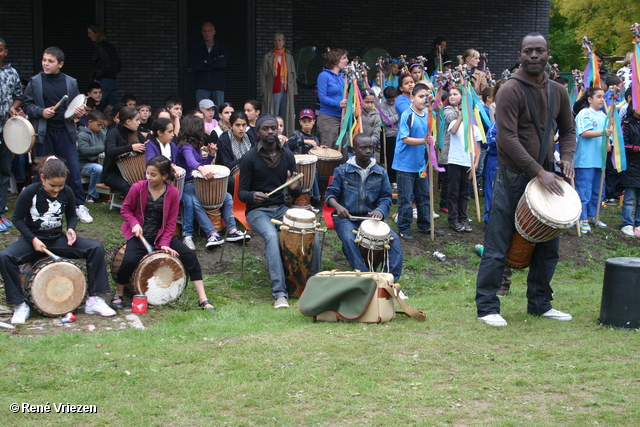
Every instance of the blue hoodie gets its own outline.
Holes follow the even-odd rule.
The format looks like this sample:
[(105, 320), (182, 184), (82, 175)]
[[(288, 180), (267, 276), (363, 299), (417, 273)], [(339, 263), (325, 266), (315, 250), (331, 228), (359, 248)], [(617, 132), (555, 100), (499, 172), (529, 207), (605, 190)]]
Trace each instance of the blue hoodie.
[(340, 103), (344, 96), (344, 74), (341, 72), (337, 74), (327, 68), (323, 68), (317, 79), (318, 96), (320, 101), (320, 113), (335, 117), (341, 117), (342, 113), (342, 107), (340, 107)]

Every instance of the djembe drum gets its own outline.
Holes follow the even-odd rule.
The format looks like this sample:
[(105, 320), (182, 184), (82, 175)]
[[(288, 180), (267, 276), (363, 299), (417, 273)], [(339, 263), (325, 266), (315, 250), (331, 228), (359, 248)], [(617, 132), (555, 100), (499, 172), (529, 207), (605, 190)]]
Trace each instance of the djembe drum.
[(84, 270), (79, 264), (72, 260), (62, 258), (54, 260), (50, 257), (46, 257), (32, 263), (25, 263), (19, 267), (22, 274), (20, 278), (23, 292), (32, 307), (45, 316), (52, 317), (61, 316), (76, 309), (83, 302), (86, 292), (86, 278)]
[(310, 154), (317, 156), (318, 159), (316, 167), (318, 171), (319, 185), (322, 199), (324, 199), (325, 192), (328, 185), (328, 181), (331, 176), (333, 176), (334, 171), (339, 165), (343, 163), (343, 156), (341, 152), (337, 150), (326, 148), (318, 148), (310, 149)]
[(179, 190), (180, 198), (181, 199), (183, 193), (186, 173), (185, 169), (176, 165), (177, 166), (173, 166), (174, 171), (175, 175), (175, 180), (169, 180), (168, 182)]
[[(134, 295), (146, 295), (150, 305), (162, 305), (177, 299), (183, 292), (187, 282), (187, 276), (186, 271), (180, 259), (161, 251), (155, 251), (142, 257), (128, 284), (124, 287)], [(126, 246), (126, 242), (118, 247), (111, 260), (110, 267), (113, 279), (117, 284), (117, 273), (122, 263)]]
[(314, 183), (315, 177), (316, 165), (318, 158), (314, 155), (295, 154), (298, 172), (304, 174), (304, 177), (300, 180), (300, 185), (302, 189), (302, 194), (295, 199), (293, 206), (300, 209), (311, 210), (311, 203), (309, 195)]
[(302, 293), (306, 284), (312, 260), (314, 247), (316, 227), (316, 216), (311, 211), (297, 208), (293, 208), (286, 211), (282, 222), (272, 220), (272, 222), (282, 224), (280, 228), (280, 245), (283, 261), (287, 291), (290, 296), (299, 297)]
[(139, 181), (145, 180), (146, 164), (146, 159), (144, 153), (140, 153), (133, 151), (119, 155), (116, 159), (117, 166), (123, 178), (131, 185), (132, 185)]
[(358, 231), (353, 231), (356, 235), (355, 241), (358, 245), (365, 264), (370, 271), (376, 271), (383, 262), (387, 265), (387, 271), (389, 270), (388, 265), (389, 260), (388, 253), (390, 248), (391, 234), (390, 228), (384, 221), (369, 219), (363, 221), (360, 225)]
[(204, 165), (205, 168), (212, 171), (215, 175), (213, 179), (209, 180), (205, 179), (203, 174), (197, 170), (193, 170), (192, 174), (194, 181), (196, 195), (206, 212), (215, 230), (220, 230), (224, 228), (221, 216), (220, 208), (223, 204), (226, 197), (228, 181), (230, 173), (229, 168), (219, 165)]
[(557, 180), (564, 191), (564, 196), (558, 196), (551, 193), (534, 177), (528, 184), (517, 206), (515, 214), (515, 229), (507, 255), (507, 265), (514, 268), (525, 268), (530, 265), (536, 243), (549, 241), (559, 236), (564, 230), (573, 226), (580, 216), (582, 205), (578, 194), (566, 181)]

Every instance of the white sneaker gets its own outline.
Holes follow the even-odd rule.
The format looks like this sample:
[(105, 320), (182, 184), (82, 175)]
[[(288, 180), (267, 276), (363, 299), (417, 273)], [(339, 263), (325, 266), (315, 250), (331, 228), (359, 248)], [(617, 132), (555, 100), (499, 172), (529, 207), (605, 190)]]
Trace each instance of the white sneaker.
[(413, 211), (413, 218), (416, 219), (418, 218), (418, 213), (417, 208), (414, 208)]
[(208, 239), (206, 244), (206, 248), (208, 248), (218, 246), (224, 244), (224, 239), (214, 233)]
[(283, 297), (278, 297), (274, 303), (274, 308), (289, 308), (289, 305), (286, 297), (282, 296)]
[(629, 225), (625, 226), (621, 229), (621, 230), (623, 234), (634, 237), (635, 235), (635, 231), (633, 226)]
[(82, 223), (91, 223), (94, 221), (89, 212), (88, 208), (84, 205), (80, 205), (76, 207), (76, 213), (79, 219)]
[(436, 219), (440, 218), (440, 215), (434, 212), (433, 211), (433, 215), (434, 219)]
[(558, 310), (554, 309), (550, 309), (550, 310), (542, 314), (541, 317), (549, 318), (551, 319), (563, 321), (570, 321), (572, 320), (572, 316), (570, 314), (562, 312)]
[[(85, 314), (97, 314), (101, 316), (106, 317), (114, 316), (117, 313), (100, 297), (95, 296), (95, 297), (90, 297), (85, 305)], [(93, 298), (93, 304), (88, 302)]]
[(499, 314), (493, 314), (482, 317), (478, 317), (478, 321), (479, 320), (489, 325), (494, 326), (507, 326), (507, 323), (503, 317)]
[(196, 247), (193, 241), (193, 237), (191, 236), (185, 236), (183, 239), (183, 244), (184, 244), (190, 249), (194, 251), (196, 250)]
[(30, 307), (24, 302), (15, 307), (13, 316), (10, 322), (12, 324), (24, 324), (30, 315)]

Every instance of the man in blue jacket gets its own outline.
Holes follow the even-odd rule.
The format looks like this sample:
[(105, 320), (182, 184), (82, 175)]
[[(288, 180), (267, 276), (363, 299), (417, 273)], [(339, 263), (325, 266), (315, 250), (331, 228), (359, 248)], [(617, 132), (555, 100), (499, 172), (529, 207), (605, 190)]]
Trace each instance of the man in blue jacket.
[(219, 42), (214, 42), (214, 37), (216, 33), (214, 26), (211, 22), (206, 22), (202, 24), (201, 29), (204, 40), (194, 44), (193, 53), (194, 84), (196, 91), (196, 103), (198, 104), (203, 99), (210, 99), (218, 106), (224, 103), (225, 77), (225, 69), (227, 61), (227, 48)]
[[(333, 179), (326, 191), (326, 200), (327, 206), (335, 208), (337, 217), (334, 221), (334, 227), (343, 244), (342, 248), (352, 268), (362, 271), (369, 271), (355, 242), (353, 231), (358, 230), (362, 220), (354, 220), (350, 216), (368, 216), (382, 220), (388, 215), (392, 200), (391, 188), (387, 173), (383, 168), (376, 164), (376, 160), (371, 158), (373, 151), (373, 144), (371, 138), (362, 133), (355, 136), (353, 142), (353, 151), (355, 155), (334, 171)], [(391, 229), (391, 238), (389, 253), (389, 265), (383, 265), (383, 271), (391, 273), (396, 281), (400, 278), (402, 269), (402, 249), (397, 234)]]

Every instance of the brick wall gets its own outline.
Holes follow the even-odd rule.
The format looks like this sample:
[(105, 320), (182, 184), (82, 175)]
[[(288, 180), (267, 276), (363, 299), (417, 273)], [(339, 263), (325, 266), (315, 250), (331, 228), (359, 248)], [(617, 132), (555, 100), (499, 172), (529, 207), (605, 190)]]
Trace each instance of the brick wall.
[(18, 72), (21, 78), (29, 79), (34, 73), (33, 39), (32, 2), (13, 2), (9, 5), (3, 5), (0, 9), (0, 21), (3, 27), (0, 31), (0, 35), (6, 42), (9, 50), (9, 54), (6, 58), (5, 62), (10, 63)]

